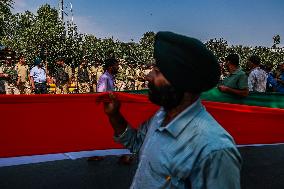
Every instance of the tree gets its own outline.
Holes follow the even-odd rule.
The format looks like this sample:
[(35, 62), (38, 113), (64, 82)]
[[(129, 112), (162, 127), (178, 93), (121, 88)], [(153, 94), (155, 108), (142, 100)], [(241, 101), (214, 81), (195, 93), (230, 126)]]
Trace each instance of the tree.
[(156, 35), (154, 32), (150, 31), (143, 34), (142, 38), (141, 38), (139, 43), (140, 43), (142, 55), (142, 62), (147, 64), (152, 62), (153, 59), (154, 47), (155, 34)]
[(12, 15), (11, 10), (13, 3), (14, 3), (13, 0), (1, 0), (0, 3), (0, 39), (5, 35), (6, 31), (6, 29), (9, 24), (8, 22), (11, 15)]
[[(99, 39), (94, 35), (87, 35), (79, 33), (76, 24), (70, 21), (63, 23), (59, 17), (56, 9), (47, 4), (43, 5), (38, 9), (36, 15), (29, 11), (12, 15), (11, 10), (13, 4), (13, 0), (0, 0), (0, 7), (1, 15), (4, 19), (4, 23), (0, 18), (1, 29), (0, 27), (0, 43), (13, 50), (18, 54), (24, 54), (29, 65), (33, 64), (35, 57), (39, 56), (49, 62), (49, 68), (53, 68), (56, 57), (62, 57), (66, 59), (66, 63), (74, 67), (78, 66), (83, 57), (87, 58), (91, 62), (98, 62), (102, 63), (107, 57), (114, 57), (118, 59), (123, 59), (129, 64), (134, 66), (150, 63), (153, 59), (154, 43), (155, 33), (151, 31), (144, 33), (138, 43), (133, 41), (129, 42), (123, 42), (110, 38)], [(273, 38), (274, 42), (274, 48), (262, 47), (254, 47), (239, 45), (233, 46), (229, 46), (227, 41), (223, 38), (210, 40), (205, 43), (210, 50), (219, 58), (227, 56), (230, 53), (238, 53), (241, 58), (241, 65), (243, 68), (249, 55), (256, 54), (260, 56), (263, 64), (274, 66), (284, 60), (284, 48), (276, 47), (280, 42), (280, 36), (276, 34)]]
[(221, 58), (226, 56), (228, 51), (228, 42), (222, 38), (218, 39), (214, 38), (216, 39), (211, 39), (204, 44), (208, 47), (206, 48), (208, 48), (214, 53), (216, 57)]
[(47, 4), (39, 8), (36, 15), (28, 11), (24, 13), (18, 14), (13, 15), (10, 19), (10, 30), (9, 34), (5, 35), (2, 40), (3, 44), (4, 44), (17, 52), (17, 54), (23, 54), (26, 56), (28, 64), (33, 64), (35, 57), (39, 56), (43, 59), (45, 59), (49, 62), (51, 67), (53, 67), (53, 63), (57, 57), (63, 57), (67, 59), (67, 64), (74, 64), (80, 59), (81, 53), (80, 54), (82, 39), (82, 34), (77, 33), (77, 26), (72, 23), (68, 23), (66, 28), (58, 17), (57, 9), (51, 7)]

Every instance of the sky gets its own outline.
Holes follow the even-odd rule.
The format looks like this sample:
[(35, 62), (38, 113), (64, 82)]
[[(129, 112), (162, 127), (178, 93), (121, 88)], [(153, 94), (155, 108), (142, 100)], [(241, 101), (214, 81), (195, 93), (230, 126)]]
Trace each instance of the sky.
[[(170, 31), (196, 38), (204, 42), (214, 38), (224, 38), (231, 45), (262, 46), (270, 47), (273, 43), (273, 36), (277, 34), (281, 35), (281, 46), (284, 46), (284, 0), (64, 0), (65, 10), (70, 15), (70, 2), (73, 8), (74, 21), (81, 33), (86, 33), (95, 35), (96, 37), (103, 38), (113, 37), (115, 39), (126, 42), (133, 40), (138, 42), (144, 33), (148, 31)], [(35, 13), (40, 6), (47, 3), (54, 7), (58, 8), (58, 0), (14, 0), (14, 6), (13, 13), (20, 12), (27, 10)], [(66, 20), (72, 20), (70, 16), (64, 19)]]

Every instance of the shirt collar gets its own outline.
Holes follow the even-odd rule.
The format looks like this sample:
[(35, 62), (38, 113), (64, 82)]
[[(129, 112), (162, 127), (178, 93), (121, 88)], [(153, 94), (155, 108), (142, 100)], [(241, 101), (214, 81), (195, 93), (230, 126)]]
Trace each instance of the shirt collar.
[(45, 67), (41, 67), (37, 66), (35, 67), (40, 70), (41, 69), (43, 69), (44, 71)]
[(114, 78), (114, 76), (107, 71), (105, 71), (105, 74), (113, 80)]
[(260, 70), (260, 67), (256, 67), (252, 69), (252, 71), (256, 70)]
[(202, 104), (200, 99), (199, 99), (194, 102), (194, 103), (184, 110), (167, 125), (167, 126), (158, 128), (159, 131), (167, 130), (172, 136), (176, 138), (183, 130), (192, 119), (204, 108)]

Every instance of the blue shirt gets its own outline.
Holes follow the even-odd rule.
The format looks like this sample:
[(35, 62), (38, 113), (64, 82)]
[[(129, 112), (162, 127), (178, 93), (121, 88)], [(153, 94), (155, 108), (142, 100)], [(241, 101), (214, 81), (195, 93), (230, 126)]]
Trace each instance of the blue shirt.
[(271, 72), (268, 73), (267, 82), (267, 86), (269, 87), (273, 87), (273, 88), (277, 86), (277, 82), (275, 78), (273, 73)]
[(106, 71), (99, 79), (97, 86), (98, 86), (97, 88), (97, 92), (115, 91), (113, 90), (115, 90), (114, 83), (114, 78), (111, 74)]
[[(284, 85), (282, 83), (278, 82), (277, 83), (276, 88), (276, 92), (284, 93)], [(280, 80), (284, 82), (284, 72), (282, 72), (279, 77)]]
[(179, 189), (189, 188), (198, 189), (240, 189), (240, 179), (241, 157), (232, 138), (215, 120), (206, 110), (199, 99), (181, 113), (164, 128), (161, 124), (165, 116), (165, 112), (162, 107), (151, 119), (142, 124), (140, 128), (136, 130), (128, 126), (126, 131), (120, 137), (113, 137), (135, 153), (139, 153), (139, 162), (137, 170), (131, 186), (131, 188), (136, 189), (176, 188)]
[(41, 68), (37, 66), (36, 66), (32, 68), (30, 72), (30, 76), (33, 77), (34, 82), (37, 83), (45, 83), (46, 81), (46, 75), (45, 68), (43, 67)]

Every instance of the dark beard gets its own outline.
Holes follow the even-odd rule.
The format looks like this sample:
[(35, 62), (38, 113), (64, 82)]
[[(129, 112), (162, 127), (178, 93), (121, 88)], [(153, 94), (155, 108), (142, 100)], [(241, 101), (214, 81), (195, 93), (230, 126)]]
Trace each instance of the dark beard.
[(149, 100), (155, 104), (156, 104), (163, 107), (166, 111), (176, 107), (180, 104), (184, 96), (184, 92), (178, 91), (172, 86), (170, 85), (166, 85), (159, 87), (155, 86), (154, 84), (149, 82), (148, 86), (149, 90), (148, 95)]

